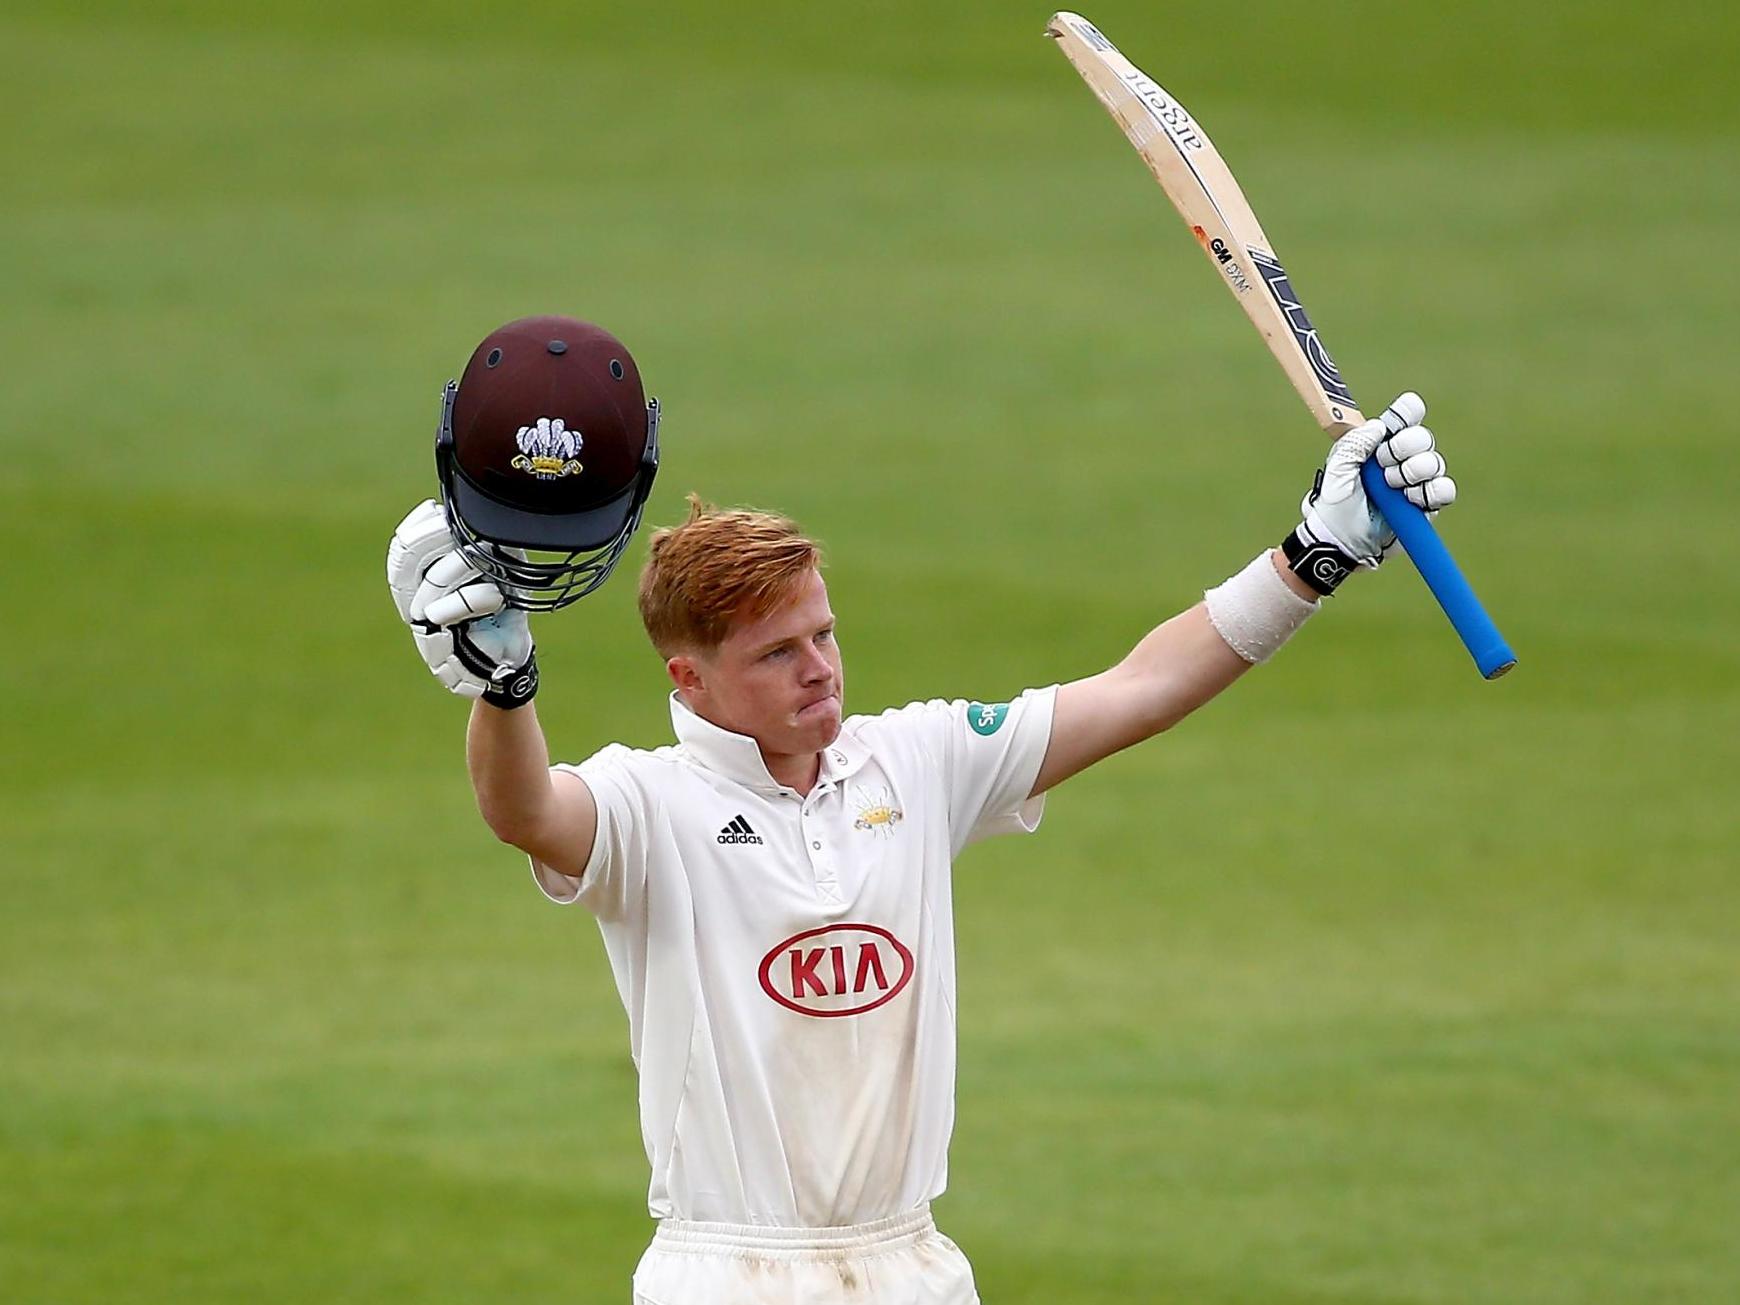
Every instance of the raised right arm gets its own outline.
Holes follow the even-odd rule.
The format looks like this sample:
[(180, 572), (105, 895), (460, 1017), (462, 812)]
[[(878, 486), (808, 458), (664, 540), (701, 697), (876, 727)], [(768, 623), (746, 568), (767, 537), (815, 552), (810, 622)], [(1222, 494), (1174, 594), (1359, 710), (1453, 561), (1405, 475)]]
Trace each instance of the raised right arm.
[(532, 700), (538, 685), (534, 646), (525, 612), (506, 607), (501, 589), (478, 573), (459, 555), (440, 506), (427, 500), (412, 510), (396, 529), (388, 549), (386, 572), (393, 599), (430, 671), (448, 691), (474, 700), (467, 740), (468, 766), (482, 816), (496, 835), (551, 868), (578, 880), (589, 858), (598, 822), (593, 793), (579, 776), (549, 770), (548, 751)]
[(467, 733), (467, 765), (481, 815), (498, 838), (519, 848), (549, 868), (575, 879), (580, 879), (592, 851), (597, 825), (597, 809), (591, 790), (577, 774), (550, 771), (548, 750), (533, 701), (508, 711), (478, 699), (473, 705)]

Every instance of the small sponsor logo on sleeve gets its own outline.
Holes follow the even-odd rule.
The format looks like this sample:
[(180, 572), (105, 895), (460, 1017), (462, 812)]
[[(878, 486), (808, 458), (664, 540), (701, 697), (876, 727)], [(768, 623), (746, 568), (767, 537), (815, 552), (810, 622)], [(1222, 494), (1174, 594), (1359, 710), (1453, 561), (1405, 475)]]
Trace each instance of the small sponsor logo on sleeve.
[(967, 713), (967, 720), (973, 731), (982, 736), (994, 735), (1007, 718), (1010, 707), (1009, 703), (987, 704), (974, 701), (968, 704)]

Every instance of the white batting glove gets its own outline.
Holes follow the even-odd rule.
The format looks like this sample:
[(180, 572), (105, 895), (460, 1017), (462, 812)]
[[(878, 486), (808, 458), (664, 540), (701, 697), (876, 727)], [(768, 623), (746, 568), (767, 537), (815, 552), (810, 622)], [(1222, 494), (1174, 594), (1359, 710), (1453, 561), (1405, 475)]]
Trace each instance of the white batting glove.
[(1354, 567), (1376, 568), (1396, 542), (1396, 535), (1369, 499), (1360, 480), (1360, 468), (1375, 455), (1388, 484), (1430, 515), (1455, 501), (1457, 490), (1430, 430), (1421, 424), (1427, 407), (1418, 394), (1408, 392), (1398, 397), (1384, 414), (1350, 430), (1335, 442), (1311, 489), (1301, 503), (1303, 522), (1282, 546), (1293, 569), (1320, 593), (1329, 594)]
[(506, 606), (504, 594), (461, 557), (440, 505), (427, 499), (411, 511), (395, 530), (386, 556), (387, 581), (400, 616), (411, 629), (418, 650), (439, 682), (452, 693), (506, 707), (519, 706), (535, 695), (538, 677), (527, 613)]

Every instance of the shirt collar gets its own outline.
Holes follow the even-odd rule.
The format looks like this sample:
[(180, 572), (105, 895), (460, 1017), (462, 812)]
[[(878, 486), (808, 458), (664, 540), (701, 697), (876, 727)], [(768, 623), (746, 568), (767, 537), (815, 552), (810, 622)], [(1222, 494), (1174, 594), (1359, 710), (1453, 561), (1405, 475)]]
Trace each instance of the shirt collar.
[[(674, 690), (670, 696), (670, 709), (674, 734), (687, 753), (705, 768), (756, 790), (778, 791), (788, 787), (775, 780), (768, 771), (759, 746), (752, 737), (729, 731), (703, 718), (686, 705)], [(843, 780), (869, 761), (869, 750), (844, 728), (833, 742), (822, 750), (818, 783)]]

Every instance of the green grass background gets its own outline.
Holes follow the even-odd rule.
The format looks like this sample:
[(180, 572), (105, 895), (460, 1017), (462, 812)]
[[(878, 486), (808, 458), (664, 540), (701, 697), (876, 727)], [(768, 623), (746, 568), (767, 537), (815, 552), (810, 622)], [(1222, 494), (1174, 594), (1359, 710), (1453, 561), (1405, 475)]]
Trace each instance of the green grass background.
[[(1096, 670), (1286, 529), (1318, 452), (1308, 419), (1124, 142), (1023, 5), (110, 3), (22, 3), (0, 17), (0, 394), (0, 572), (7, 623), (0, 789), (0, 1297), (10, 1302), (619, 1301), (650, 1229), (624, 1024), (590, 921), (546, 906), (474, 815), (460, 757), (464, 709), (428, 681), (386, 599), (380, 561), (391, 525), (429, 491), (437, 391), (486, 329), (529, 311), (569, 311), (613, 326), (666, 404), (665, 466), (649, 519), (671, 521), (686, 490), (789, 510), (825, 539), (856, 709), (940, 694), (987, 697)], [(1352, 585), (1285, 655), (1175, 732), (1061, 789), (1042, 837), (976, 848), (958, 867), (963, 1053), (951, 1189), (938, 1214), (975, 1260), (985, 1301), (1243, 1305), (1740, 1300), (1740, 664), (1732, 365), (1740, 324), (1737, 25), (1730, 6), (1358, 2), (1174, 10), (1119, 0), (1089, 14), (1198, 113), (1232, 162), (1359, 395), (1421, 389), (1465, 495), (1442, 526), (1523, 658), (1510, 679), (1483, 685), (1405, 563)], [(660, 678), (623, 581), (538, 625), (547, 685), (539, 706), (558, 755), (667, 737)]]

